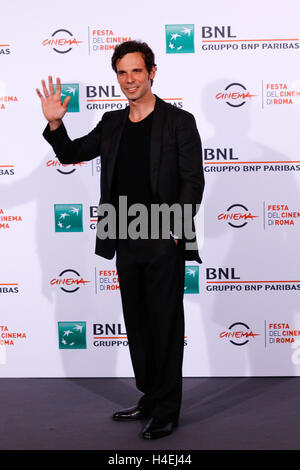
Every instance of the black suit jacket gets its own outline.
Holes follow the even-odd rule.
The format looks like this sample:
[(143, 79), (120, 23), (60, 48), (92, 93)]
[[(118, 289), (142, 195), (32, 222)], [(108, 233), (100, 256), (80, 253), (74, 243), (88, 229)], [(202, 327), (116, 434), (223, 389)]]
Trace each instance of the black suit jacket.
[[(192, 217), (195, 215), (202, 198), (204, 183), (201, 142), (193, 115), (184, 110), (179, 109), (165, 102), (156, 96), (156, 102), (153, 115), (150, 155), (150, 178), (153, 194), (158, 203), (166, 203), (170, 205), (176, 203), (193, 205)], [(101, 159), (101, 193), (100, 204), (112, 202), (112, 191), (114, 170), (121, 136), (129, 113), (129, 107), (121, 110), (105, 113), (95, 129), (85, 136), (71, 141), (63, 124), (54, 131), (50, 131), (48, 124), (43, 134), (45, 138), (52, 146), (60, 162), (64, 164), (78, 163), (84, 161), (88, 161), (100, 155)], [(115, 255), (116, 240), (108, 239), (101, 240), (97, 236), (96, 243), (96, 254), (111, 260)], [(185, 249), (185, 259), (201, 262), (195, 239), (190, 241), (184, 240), (185, 246), (191, 241), (195, 242), (194, 249)], [(191, 222), (194, 228), (193, 219)]]

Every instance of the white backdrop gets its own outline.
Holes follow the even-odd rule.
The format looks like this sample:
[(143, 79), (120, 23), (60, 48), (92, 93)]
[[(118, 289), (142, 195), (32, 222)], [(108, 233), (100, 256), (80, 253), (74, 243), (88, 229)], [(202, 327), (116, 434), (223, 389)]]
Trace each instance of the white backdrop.
[[(110, 64), (113, 46), (125, 39), (144, 39), (154, 50), (158, 67), (153, 89), (158, 96), (195, 114), (203, 144), (206, 187), (202, 209), (197, 218), (197, 232), (203, 264), (187, 263), (185, 305), (186, 322), (184, 376), (287, 376), (300, 374), (299, 238), (300, 192), (299, 118), (300, 62), (299, 2), (290, 0), (283, 2), (254, 0), (246, 6), (238, 0), (214, 0), (210, 2), (166, 0), (158, 6), (135, 1), (106, 3), (90, 0), (78, 6), (75, 2), (54, 0), (47, 6), (30, 1), (13, 1), (1, 8), (0, 59), (0, 375), (4, 377), (123, 377), (132, 375), (115, 263), (95, 256), (95, 209), (98, 205), (100, 160), (69, 167), (59, 165), (54, 153), (42, 136), (45, 122), (35, 90), (48, 75), (60, 76), (66, 93), (72, 94), (72, 110), (66, 115), (65, 123), (71, 137), (83, 135), (96, 126), (104, 111), (126, 106)], [(58, 224), (65, 211), (72, 222)]]

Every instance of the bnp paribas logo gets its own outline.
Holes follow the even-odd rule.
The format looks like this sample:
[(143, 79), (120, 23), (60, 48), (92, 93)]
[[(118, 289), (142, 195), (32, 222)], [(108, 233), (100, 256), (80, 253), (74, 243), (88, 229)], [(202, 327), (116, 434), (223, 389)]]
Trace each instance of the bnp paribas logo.
[(59, 349), (87, 349), (86, 338), (86, 322), (78, 321), (80, 322), (58, 322)]
[(176, 25), (166, 25), (166, 53), (170, 54), (187, 53), (195, 53), (194, 44), (194, 24), (178, 24)]
[[(68, 112), (78, 112), (80, 111), (79, 104), (79, 84), (77, 83), (62, 83), (61, 86), (61, 96), (62, 102), (68, 96), (72, 97), (71, 98), (69, 102), (68, 108)], [(56, 91), (56, 85), (54, 85), (54, 91)]]
[(83, 232), (83, 209), (82, 204), (54, 204), (55, 222), (55, 232)]
[(197, 266), (186, 266), (185, 271), (185, 282), (184, 293), (187, 294), (198, 294), (199, 292), (199, 267)]

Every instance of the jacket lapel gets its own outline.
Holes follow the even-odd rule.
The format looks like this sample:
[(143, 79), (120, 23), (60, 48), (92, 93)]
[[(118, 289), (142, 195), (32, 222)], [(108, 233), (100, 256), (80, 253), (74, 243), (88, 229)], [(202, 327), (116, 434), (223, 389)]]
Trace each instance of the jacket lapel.
[(112, 186), (113, 182), (113, 177), (116, 161), (120, 143), (121, 137), (126, 123), (129, 113), (129, 106), (124, 109), (124, 110), (120, 115), (118, 120), (115, 121), (115, 125), (111, 130), (110, 140), (111, 139), (110, 147), (110, 151), (109, 153), (110, 157), (107, 162), (107, 177), (108, 187), (111, 195)]
[(151, 136), (150, 147), (150, 178), (153, 194), (155, 196), (157, 192), (158, 177), (160, 161), (161, 153), (161, 143), (163, 130), (165, 111), (165, 102), (155, 95), (156, 96), (156, 100), (153, 117)]

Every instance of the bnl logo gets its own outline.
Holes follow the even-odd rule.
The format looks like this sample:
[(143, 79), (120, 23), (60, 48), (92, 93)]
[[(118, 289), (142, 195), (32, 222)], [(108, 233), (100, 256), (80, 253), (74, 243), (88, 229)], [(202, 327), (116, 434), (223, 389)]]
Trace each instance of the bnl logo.
[(194, 42), (194, 24), (174, 24), (165, 26), (166, 38), (166, 54), (190, 53), (195, 53)]
[(55, 228), (55, 232), (83, 232), (83, 208), (82, 204), (54, 204)]
[[(68, 111), (66, 112), (78, 112), (80, 111), (79, 102), (79, 84), (77, 83), (63, 83), (65, 84), (61, 84), (61, 97), (62, 103), (66, 97), (69, 96), (71, 97), (70, 102), (69, 100)], [(54, 92), (56, 92), (56, 85), (54, 85)]]
[(218, 39), (232, 39), (232, 40), (238, 36), (232, 34), (231, 30), (231, 26), (202, 26), (201, 31), (202, 29), (202, 39), (211, 39), (209, 40)]
[(185, 271), (185, 282), (184, 293), (187, 294), (198, 294), (199, 292), (199, 266), (186, 266)]
[(58, 331), (59, 345), (59, 349), (87, 349), (86, 334), (86, 322), (80, 321), (76, 322), (72, 322), (68, 321), (69, 322), (58, 322)]

